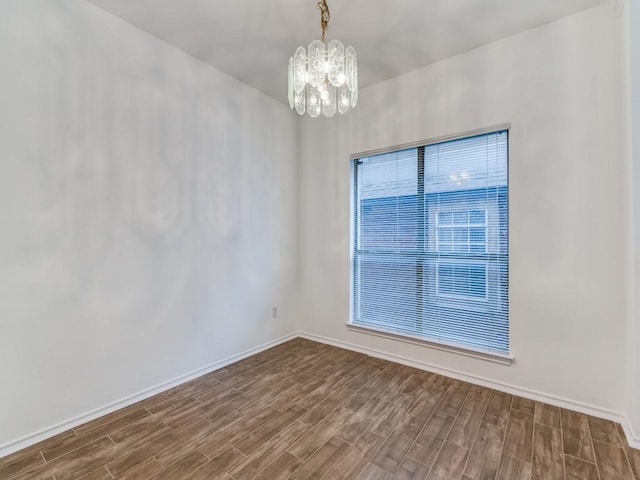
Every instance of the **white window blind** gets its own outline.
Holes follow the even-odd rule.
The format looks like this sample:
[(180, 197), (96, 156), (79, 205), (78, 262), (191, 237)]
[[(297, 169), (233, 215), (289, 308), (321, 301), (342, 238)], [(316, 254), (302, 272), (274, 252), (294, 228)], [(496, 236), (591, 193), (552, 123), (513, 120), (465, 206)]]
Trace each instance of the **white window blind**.
[(509, 354), (508, 288), (508, 131), (502, 131), (355, 159), (352, 167), (354, 196), (353, 209), (352, 324), (422, 337), (430, 341), (499, 354)]

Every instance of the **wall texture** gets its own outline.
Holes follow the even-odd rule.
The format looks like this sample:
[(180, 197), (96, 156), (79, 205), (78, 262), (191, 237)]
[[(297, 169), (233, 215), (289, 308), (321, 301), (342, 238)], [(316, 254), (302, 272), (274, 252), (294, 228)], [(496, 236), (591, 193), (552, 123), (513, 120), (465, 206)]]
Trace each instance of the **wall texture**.
[(640, 281), (640, 32), (637, 27), (640, 23), (640, 1), (625, 2), (624, 10), (627, 32), (625, 53), (628, 61), (629, 82), (626, 88), (630, 95), (628, 112), (631, 168), (632, 172), (630, 176), (631, 188), (633, 195), (630, 200), (632, 207), (632, 214), (629, 218), (633, 241), (633, 278), (631, 294), (635, 302), (629, 320), (627, 340), (628, 355), (627, 360), (627, 390), (628, 402), (627, 411), (636, 441), (640, 442)]
[[(625, 412), (625, 250), (625, 188), (623, 72), (620, 50), (620, 20), (612, 9), (601, 6), (466, 53), (364, 90), (358, 108), (342, 118), (307, 120), (300, 122), (300, 234), (303, 331), (361, 348), (370, 349), (506, 386), (547, 396), (558, 401), (611, 414)], [(510, 121), (510, 304), (511, 348), (517, 361), (509, 367), (467, 357), (345, 330), (349, 318), (350, 154), (491, 126)]]
[[(0, 298), (0, 449), (32, 434), (252, 348), (294, 332), (297, 270), (296, 118), (287, 107), (80, 0), (2, 0), (0, 12)], [(272, 306), (279, 306), (278, 318), (272, 318)]]

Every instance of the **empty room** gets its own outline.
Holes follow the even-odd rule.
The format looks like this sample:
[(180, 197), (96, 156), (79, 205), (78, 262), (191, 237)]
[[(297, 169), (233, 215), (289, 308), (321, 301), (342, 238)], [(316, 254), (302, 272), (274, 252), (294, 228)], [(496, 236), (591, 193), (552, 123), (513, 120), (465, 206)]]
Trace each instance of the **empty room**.
[(0, 480), (410, 480), (640, 480), (640, 0), (234, 0), (0, 0)]

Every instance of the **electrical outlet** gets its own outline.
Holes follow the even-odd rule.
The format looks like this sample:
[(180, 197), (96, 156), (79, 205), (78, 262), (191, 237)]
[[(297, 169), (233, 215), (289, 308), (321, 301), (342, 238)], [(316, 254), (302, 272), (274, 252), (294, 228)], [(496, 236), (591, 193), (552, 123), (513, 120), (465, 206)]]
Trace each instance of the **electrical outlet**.
[(272, 318), (276, 318), (278, 315), (278, 307), (274, 307), (276, 306), (272, 307)]

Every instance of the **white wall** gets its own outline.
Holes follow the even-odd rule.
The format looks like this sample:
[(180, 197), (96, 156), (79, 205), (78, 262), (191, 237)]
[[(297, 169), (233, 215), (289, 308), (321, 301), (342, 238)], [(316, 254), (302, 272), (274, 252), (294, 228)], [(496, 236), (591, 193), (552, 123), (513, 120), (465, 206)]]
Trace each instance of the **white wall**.
[[(0, 380), (0, 450), (35, 433), (300, 329), (313, 334), (556, 397), (614, 412), (626, 411), (640, 432), (639, 337), (637, 318), (625, 325), (624, 244), (625, 215), (624, 116), (618, 22), (612, 10), (601, 6), (363, 90), (359, 107), (344, 117), (297, 121), (288, 108), (94, 7), (78, 0), (4, 0), (0, 5)], [(512, 349), (517, 361), (510, 367), (346, 331), (349, 308), (349, 154), (483, 127), (511, 121), (510, 205)], [(640, 171), (639, 96), (633, 88), (634, 172)], [(639, 83), (638, 49), (632, 49), (632, 83)], [(632, 333), (627, 354), (636, 360), (625, 374), (625, 338)], [(297, 280), (301, 281), (301, 323), (297, 323)], [(640, 180), (634, 180), (635, 204), (640, 206)], [(640, 258), (640, 235), (635, 234), (635, 257)], [(632, 44), (640, 45), (639, 33), (631, 29)], [(270, 318), (273, 305), (279, 306), (279, 318)], [(625, 383), (632, 386), (625, 404)], [(637, 2), (630, 20), (638, 18)]]
[(631, 221), (633, 229), (634, 289), (631, 293), (634, 295), (635, 307), (630, 317), (630, 323), (628, 327), (628, 345), (627, 376), (628, 398), (627, 411), (636, 441), (640, 442), (640, 382), (638, 378), (640, 374), (640, 32), (637, 27), (640, 23), (640, 2), (636, 1), (625, 2), (625, 19), (627, 23), (627, 48), (625, 52), (628, 56), (629, 66), (629, 82), (628, 87), (630, 95), (629, 102), (630, 141), (631, 152), (632, 184), (633, 199), (632, 197), (633, 214)]
[[(486, 46), (363, 90), (359, 107), (342, 118), (303, 120), (300, 125), (300, 229), (302, 330), (323, 337), (469, 375), (611, 413), (625, 412), (625, 309), (624, 260), (625, 199), (624, 118), (619, 18), (604, 5)], [(510, 148), (510, 305), (511, 347), (517, 361), (509, 367), (467, 357), (345, 330), (349, 314), (349, 154), (496, 125), (511, 121)]]
[[(295, 330), (295, 294), (297, 275), (296, 120), (287, 107), (88, 4), (78, 0), (3, 0), (0, 4), (0, 390), (0, 450), (29, 435), (239, 353), (277, 339)], [(279, 306), (279, 318), (271, 318), (271, 306)]]

